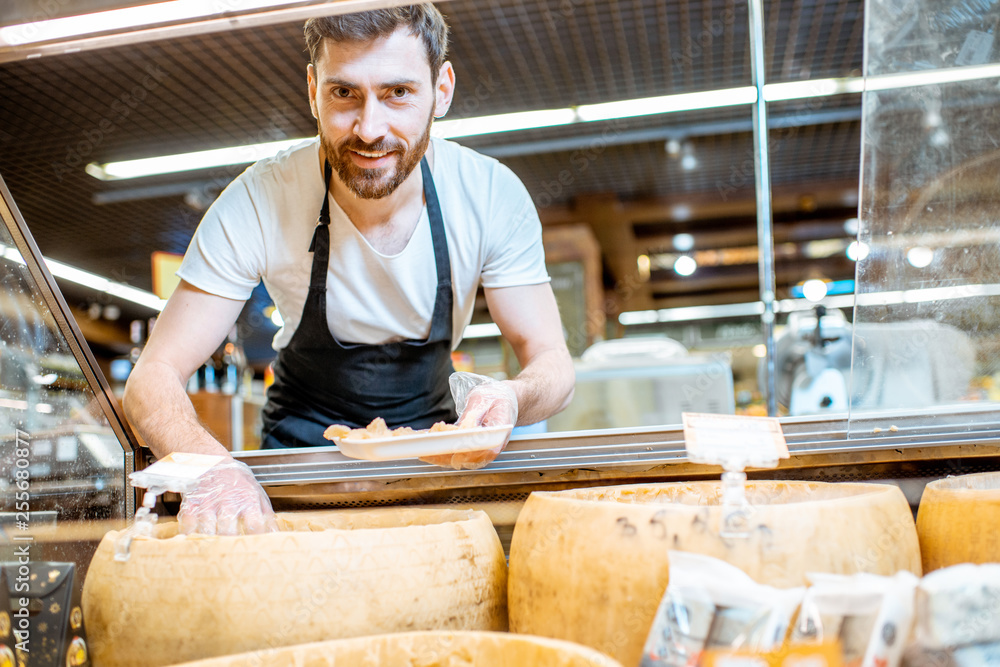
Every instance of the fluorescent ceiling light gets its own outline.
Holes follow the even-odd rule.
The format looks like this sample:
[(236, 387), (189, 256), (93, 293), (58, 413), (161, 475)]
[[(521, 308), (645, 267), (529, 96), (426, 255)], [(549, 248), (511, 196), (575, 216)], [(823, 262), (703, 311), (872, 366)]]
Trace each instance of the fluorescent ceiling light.
[(12, 247), (8, 247), (3, 250), (2, 255), (7, 260), (23, 265), (25, 264), (23, 258), (17, 249)]
[(678, 94), (655, 97), (579, 106), (576, 110), (580, 120), (585, 122), (600, 121), (640, 116), (734, 106), (755, 103), (757, 99), (756, 87), (746, 86), (737, 88)]
[(541, 128), (571, 124), (579, 120), (575, 109), (567, 108), (521, 112), (434, 122), (432, 129), (432, 135), (442, 138), (451, 138)]
[(463, 335), (464, 339), (493, 337), (497, 337), (501, 335), (499, 327), (494, 323), (485, 323), (481, 324), (471, 324), (466, 326)]
[[(442, 138), (455, 138), (567, 125), (578, 123), (625, 118), (753, 103), (756, 99), (756, 90), (752, 87), (680, 94), (569, 108), (519, 112), (434, 122), (432, 135)], [(248, 164), (270, 156), (311, 138), (303, 138), (103, 164), (90, 163), (86, 167), (87, 173), (101, 180), (108, 181), (203, 169), (236, 164)]]
[[(43, 258), (48, 269), (53, 276), (61, 279), (147, 307), (156, 311), (162, 311), (166, 301), (149, 292), (121, 283), (116, 282), (93, 273), (47, 258)], [(0, 246), (0, 256), (6, 259), (24, 265), (24, 261), (17, 248)]]
[[(947, 300), (1000, 296), (1000, 284), (976, 284), (959, 286), (828, 296), (822, 302), (829, 308), (852, 308), (856, 305), (863, 307), (893, 305), (907, 303), (911, 304)], [(647, 324), (758, 316), (764, 312), (763, 302), (758, 301), (723, 305), (684, 307), (656, 310), (626, 312), (619, 315), (619, 322), (625, 326)], [(802, 299), (783, 299), (774, 302), (775, 312), (784, 313), (796, 311), (813, 310), (815, 303)]]
[(770, 84), (764, 84), (764, 100), (770, 102), (803, 99), (864, 92), (864, 79), (857, 77), (851, 78), (833, 78)]
[[(752, 104), (757, 101), (756, 87), (744, 87), (670, 95), (579, 106), (574, 108), (539, 110), (434, 122), (432, 135), (443, 138), (456, 138), (662, 114)], [(975, 80), (1000, 76), (1000, 63), (867, 77), (830, 78), (806, 81), (765, 84), (763, 98), (770, 102), (796, 100), (905, 87)], [(85, 171), (98, 179), (108, 181), (240, 164), (247, 164), (269, 157), (310, 137), (103, 164), (88, 163)], [(253, 7), (280, 4), (257, 0)]]
[(8, 26), (0, 29), (0, 47), (20, 45), (61, 40), (89, 34), (112, 32), (160, 24), (180, 22), (238, 11), (242, 13), (301, 2), (303, 0), (241, 0), (231, 3), (215, 3), (202, 0), (173, 0), (152, 4), (111, 10)]
[(111, 283), (108, 279), (54, 260), (46, 259), (46, 265), (54, 277), (61, 278), (82, 286), (102, 292), (106, 292)]
[(961, 82), (1000, 77), (1000, 64), (994, 64), (935, 69), (923, 71), (906, 72), (895, 74), (887, 74), (868, 77), (865, 87), (865, 91), (875, 91), (917, 86), (934, 85)]
[(764, 85), (764, 99), (769, 102), (806, 99), (846, 94), (855, 94), (867, 91), (879, 91), (921, 86), (954, 83), (1000, 77), (1000, 64), (993, 63), (985, 65), (956, 67), (869, 76), (867, 79), (860, 77), (833, 78), (768, 84)]
[(105, 291), (108, 294), (161, 312), (167, 301), (153, 294), (124, 284), (112, 282)]
[(100, 165), (93, 163), (86, 165), (87, 173), (101, 180), (108, 181), (239, 164), (252, 163), (264, 158), (273, 156), (282, 151), (306, 140), (302, 138), (249, 145), (238, 146), (179, 154), (117, 162)]

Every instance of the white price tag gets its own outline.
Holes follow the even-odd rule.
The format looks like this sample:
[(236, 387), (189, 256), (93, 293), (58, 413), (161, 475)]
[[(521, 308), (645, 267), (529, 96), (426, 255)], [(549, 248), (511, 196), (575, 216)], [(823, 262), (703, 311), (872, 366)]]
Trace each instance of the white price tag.
[(779, 420), (775, 418), (695, 413), (682, 413), (687, 457), (694, 463), (721, 465), (729, 469), (741, 470), (746, 467), (756, 467), (761, 468), (776, 467), (779, 459), (790, 458)]

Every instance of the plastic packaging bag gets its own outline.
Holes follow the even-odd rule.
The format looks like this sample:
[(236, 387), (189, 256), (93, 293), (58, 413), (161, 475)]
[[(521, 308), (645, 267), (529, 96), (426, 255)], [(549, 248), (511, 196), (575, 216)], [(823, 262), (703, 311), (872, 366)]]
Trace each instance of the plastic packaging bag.
[(792, 645), (822, 643), (836, 639), (840, 641), (843, 663), (847, 667), (895, 667), (899, 665), (913, 622), (913, 599), (918, 580), (912, 573), (902, 571), (891, 577), (887, 577), (863, 573), (849, 576), (828, 574), (808, 574), (811, 585), (806, 592), (791, 638)]
[(698, 664), (701, 654), (707, 650), (746, 650), (760, 653), (771, 650), (782, 644), (794, 613), (804, 594), (805, 588), (779, 589), (757, 583), (736, 567), (715, 558), (686, 552), (670, 551), (670, 582), (658, 609), (643, 652), (642, 667), (682, 667)]
[(909, 667), (991, 667), (1000, 664), (1000, 564), (961, 564), (929, 573), (921, 581), (916, 591), (914, 645), (907, 650), (904, 666)]
[(916, 604), (916, 638), (918, 643), (929, 648), (946, 649), (961, 646), (1000, 642), (1000, 564), (961, 564), (932, 572), (922, 579), (917, 591)]

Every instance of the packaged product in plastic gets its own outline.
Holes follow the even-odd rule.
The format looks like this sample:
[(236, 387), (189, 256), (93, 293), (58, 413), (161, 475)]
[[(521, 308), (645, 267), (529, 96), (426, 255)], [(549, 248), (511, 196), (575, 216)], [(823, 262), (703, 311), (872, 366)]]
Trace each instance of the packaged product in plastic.
[(968, 645), (996, 643), (1000, 642), (1000, 564), (962, 564), (931, 572), (920, 581), (916, 596), (916, 640), (920, 645), (931, 648), (950, 648)]
[(805, 588), (780, 589), (759, 584), (736, 567), (715, 558), (686, 552), (669, 551), (669, 584), (659, 606), (643, 652), (642, 667), (682, 667), (698, 664), (701, 654), (707, 650), (738, 650), (761, 652), (772, 650), (782, 644), (793, 616), (803, 597)]
[(844, 667), (894, 667), (900, 664), (904, 648), (912, 626), (914, 592), (919, 580), (912, 574), (903, 570), (892, 577), (887, 577), (863, 573), (852, 575), (808, 574), (811, 586), (807, 589), (791, 638), (792, 645), (840, 641)]
[(902, 663), (903, 667), (995, 667), (1000, 664), (1000, 643), (972, 645), (953, 649), (936, 649), (915, 644), (907, 648)]
[(1000, 664), (1000, 564), (962, 564), (934, 571), (921, 580), (916, 592), (915, 610), (914, 645), (906, 652), (905, 667), (992, 667)]

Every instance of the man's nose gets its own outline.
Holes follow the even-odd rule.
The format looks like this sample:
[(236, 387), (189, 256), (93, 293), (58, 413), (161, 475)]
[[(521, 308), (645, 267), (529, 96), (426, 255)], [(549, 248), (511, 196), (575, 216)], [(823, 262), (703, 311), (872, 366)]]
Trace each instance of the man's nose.
[(382, 106), (377, 99), (369, 97), (365, 102), (355, 123), (354, 132), (364, 143), (373, 143), (386, 135), (388, 130), (386, 117)]

